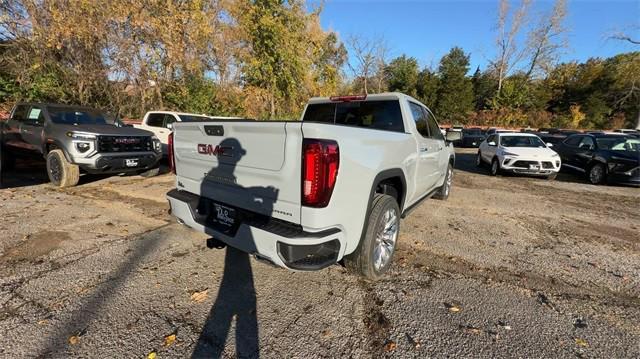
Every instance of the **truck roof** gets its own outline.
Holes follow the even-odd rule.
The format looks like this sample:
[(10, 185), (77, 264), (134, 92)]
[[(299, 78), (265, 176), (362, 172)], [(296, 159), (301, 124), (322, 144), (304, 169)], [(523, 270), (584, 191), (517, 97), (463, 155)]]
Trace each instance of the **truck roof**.
[[(403, 99), (410, 100), (416, 102), (420, 102), (420, 101), (412, 97), (399, 92), (385, 92), (387, 93), (371, 94), (366, 95), (366, 99), (361, 101), (378, 100), (398, 100)], [(332, 101), (330, 97), (313, 97), (307, 102), (310, 104), (327, 103), (338, 102), (340, 101)]]
[(227, 119), (232, 120), (243, 119), (245, 119), (240, 117), (226, 116), (213, 116), (205, 114), (191, 113), (180, 112), (176, 111), (160, 110), (151, 110), (153, 111), (148, 111), (147, 114), (157, 113), (162, 114), (168, 114), (190, 116), (199, 116), (206, 117), (214, 119)]

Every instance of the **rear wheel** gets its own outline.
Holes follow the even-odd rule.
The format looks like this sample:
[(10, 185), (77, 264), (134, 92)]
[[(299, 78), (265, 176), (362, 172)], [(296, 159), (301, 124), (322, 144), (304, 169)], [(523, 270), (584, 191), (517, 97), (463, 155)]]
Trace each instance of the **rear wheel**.
[(66, 159), (61, 149), (56, 149), (49, 152), (46, 157), (47, 173), (52, 184), (59, 187), (69, 187), (77, 185), (80, 176), (79, 171), (79, 166), (69, 163)]
[(389, 269), (395, 249), (399, 231), (400, 219), (400, 210), (396, 200), (390, 196), (376, 193), (373, 198), (368, 221), (364, 236), (361, 240), (356, 250), (345, 258), (345, 264), (351, 271), (364, 277), (371, 280), (376, 280), (382, 277), (385, 272)]
[(449, 196), (452, 187), (453, 173), (453, 166), (449, 162), (447, 169), (444, 182), (443, 184), (438, 191), (434, 194), (433, 198), (441, 200), (447, 200)]
[(493, 176), (497, 176), (500, 172), (500, 167), (498, 158), (494, 158), (492, 161), (490, 171), (490, 175)]
[(597, 185), (602, 184), (605, 182), (606, 178), (606, 169), (604, 165), (605, 164), (597, 163), (592, 166), (591, 167), (588, 173), (589, 180), (592, 184)]

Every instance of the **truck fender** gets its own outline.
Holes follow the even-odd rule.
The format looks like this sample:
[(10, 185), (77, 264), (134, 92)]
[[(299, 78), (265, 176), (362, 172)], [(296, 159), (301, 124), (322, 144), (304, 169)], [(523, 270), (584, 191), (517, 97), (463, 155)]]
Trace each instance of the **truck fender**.
[(66, 159), (69, 163), (73, 163), (73, 162), (66, 149), (65, 146), (63, 146), (61, 142), (55, 139), (53, 139), (49, 138), (44, 141), (44, 147), (42, 152), (45, 160), (51, 148), (53, 148), (60, 149), (63, 153)]
[(389, 179), (398, 178), (400, 179), (402, 186), (402, 193), (398, 194), (400, 198), (399, 205), (401, 213), (402, 212), (406, 195), (407, 190), (406, 183), (406, 179), (403, 171), (399, 168), (393, 168), (382, 171), (376, 175), (372, 183), (370, 191), (369, 199), (367, 203), (367, 207), (365, 215), (365, 218), (358, 245), (359, 247), (365, 235), (370, 214), (372, 202), (374, 195), (379, 184), (384, 181)]

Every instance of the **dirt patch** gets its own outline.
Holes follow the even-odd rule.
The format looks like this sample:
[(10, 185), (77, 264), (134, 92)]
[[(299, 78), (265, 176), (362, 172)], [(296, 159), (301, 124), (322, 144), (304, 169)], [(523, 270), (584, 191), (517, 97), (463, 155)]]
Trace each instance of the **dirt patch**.
[(59, 248), (60, 244), (71, 239), (70, 235), (66, 232), (58, 231), (43, 231), (25, 237), (21, 243), (10, 249), (4, 254), (0, 258), (1, 261), (13, 262), (24, 261), (33, 261), (40, 257), (48, 254), (54, 250)]
[(167, 200), (161, 202), (144, 198), (123, 195), (116, 191), (103, 188), (84, 188), (80, 191), (69, 191), (68, 194), (95, 200), (95, 199), (126, 204), (141, 210), (145, 216), (161, 220), (169, 221), (170, 217), (168, 213), (169, 207)]

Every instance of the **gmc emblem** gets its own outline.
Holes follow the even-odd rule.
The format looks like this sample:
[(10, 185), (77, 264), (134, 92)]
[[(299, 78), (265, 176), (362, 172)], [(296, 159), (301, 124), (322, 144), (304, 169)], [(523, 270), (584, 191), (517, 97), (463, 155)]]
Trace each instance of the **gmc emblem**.
[(140, 139), (136, 138), (115, 138), (114, 141), (115, 143), (120, 144), (136, 144), (140, 142)]
[(219, 156), (232, 157), (233, 147), (227, 146), (222, 146), (216, 145), (215, 147), (210, 144), (198, 144), (197, 147), (198, 153), (206, 155)]

